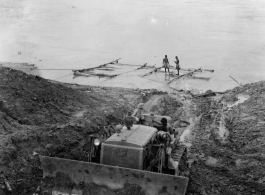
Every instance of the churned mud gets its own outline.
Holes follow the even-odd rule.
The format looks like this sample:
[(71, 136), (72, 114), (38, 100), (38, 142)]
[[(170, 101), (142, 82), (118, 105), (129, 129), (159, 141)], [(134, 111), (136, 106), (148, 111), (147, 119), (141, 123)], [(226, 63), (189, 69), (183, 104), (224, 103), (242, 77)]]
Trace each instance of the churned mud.
[(191, 100), (198, 107), (195, 111), (196, 115), (200, 118), (200, 122), (196, 124), (192, 131), (193, 137), (192, 145), (189, 151), (189, 157), (192, 161), (190, 173), (190, 181), (187, 194), (210, 194), (214, 195), (218, 194), (222, 195), (239, 194), (265, 194), (265, 171), (264, 164), (265, 160), (264, 155), (264, 124), (265, 120), (264, 115), (264, 107), (265, 93), (264, 81), (259, 83), (249, 84), (242, 87), (238, 87), (226, 92), (224, 95), (212, 98), (198, 98)]
[(87, 161), (88, 137), (92, 132), (100, 135), (104, 126), (119, 124), (127, 110), (133, 110), (140, 101), (145, 103), (144, 112), (170, 116), (173, 120), (172, 126), (179, 132), (179, 140), (188, 147), (188, 158), (190, 167), (189, 176), (190, 180), (187, 192), (190, 195), (197, 195), (265, 194), (265, 146), (264, 134), (265, 116), (264, 112), (265, 106), (265, 82), (249, 84), (227, 91), (221, 95), (210, 93), (210, 95), (200, 96), (195, 95), (188, 91), (161, 92), (155, 89), (146, 90), (118, 88), (82, 86), (73, 84), (65, 84), (47, 80), (37, 76), (28, 75), (22, 72), (2, 67), (0, 71), (0, 195), (9, 194), (25, 195), (37, 193), (42, 194), (48, 194), (41, 189), (43, 185), (49, 185), (49, 181), (43, 181), (38, 155), (42, 155)]

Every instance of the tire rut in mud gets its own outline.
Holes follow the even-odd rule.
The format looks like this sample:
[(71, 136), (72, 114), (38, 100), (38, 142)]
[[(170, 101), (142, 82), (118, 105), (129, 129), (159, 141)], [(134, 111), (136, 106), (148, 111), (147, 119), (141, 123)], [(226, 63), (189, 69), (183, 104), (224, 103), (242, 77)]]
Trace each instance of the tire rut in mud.
[[(190, 176), (190, 181), (187, 194), (201, 194), (214, 195), (218, 194), (222, 195), (235, 194), (239, 195), (243, 194), (265, 194), (265, 189), (264, 178), (265, 178), (264, 159), (264, 148), (261, 143), (264, 138), (264, 132), (261, 127), (264, 120), (262, 111), (264, 108), (263, 104), (264, 100), (264, 87), (262, 82), (227, 91), (225, 95), (217, 100), (213, 98), (198, 98), (193, 101), (197, 106), (196, 115), (201, 117), (200, 123), (194, 128), (193, 133), (195, 137), (189, 150), (189, 157), (192, 161)], [(238, 104), (231, 108), (228, 106), (238, 101), (238, 98), (241, 94), (250, 95), (249, 99), (242, 103)], [(224, 127), (226, 132), (220, 132)]]

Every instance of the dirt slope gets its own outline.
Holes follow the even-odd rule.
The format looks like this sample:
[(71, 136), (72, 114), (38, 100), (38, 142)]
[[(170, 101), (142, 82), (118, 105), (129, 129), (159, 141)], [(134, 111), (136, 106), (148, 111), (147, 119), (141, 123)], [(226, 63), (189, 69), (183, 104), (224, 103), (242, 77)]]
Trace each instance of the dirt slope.
[(35, 191), (42, 176), (42, 172), (39, 166), (39, 162), (34, 154), (38, 154), (83, 160), (87, 159), (86, 152), (87, 136), (92, 133), (99, 131), (100, 127), (119, 121), (123, 114), (123, 110), (134, 107), (141, 100), (141, 93), (124, 89), (90, 88), (74, 89), (60, 84), (48, 82), (48, 81), (39, 77), (28, 75), (19, 71), (13, 70), (6, 68), (0, 68), (0, 174), (0, 195), (7, 191), (4, 184), (3, 176), (6, 176), (13, 190), (12, 194), (31, 194)]
[[(190, 143), (192, 144), (189, 150), (189, 157), (192, 161), (190, 180), (190, 184), (188, 188), (188, 194), (227, 195), (238, 194), (236, 195), (265, 194), (265, 149), (264, 145), (265, 141), (265, 130), (264, 126), (265, 122), (264, 110), (265, 92), (265, 81), (253, 84), (249, 84), (242, 87), (238, 87), (225, 93), (224, 95), (214, 99), (210, 98), (197, 98), (193, 100), (193, 104), (198, 108), (194, 112), (200, 119), (193, 129)], [(238, 98), (245, 97), (245, 101), (236, 105), (230, 106), (239, 100)]]
[[(128, 110), (133, 110), (139, 102), (146, 102), (148, 106), (145, 110), (158, 114), (162, 112), (167, 115), (167, 109), (160, 108), (153, 102), (158, 100), (163, 106), (170, 103), (170, 99), (167, 94), (156, 90), (136, 90), (120, 88), (95, 87), (63, 84), (52, 81), (48, 81), (37, 76), (28, 75), (22, 72), (6, 68), (0, 68), (0, 194), (9, 193), (4, 183), (4, 175), (11, 185), (12, 190), (11, 194), (34, 194), (42, 179), (42, 171), (36, 154), (66, 158), (87, 161), (88, 139), (89, 134), (97, 132), (100, 136), (103, 126), (120, 123), (123, 116)], [(174, 100), (176, 106), (180, 105)]]
[[(265, 173), (264, 166), (265, 162), (264, 131), (265, 118), (264, 114), (265, 92), (265, 82), (250, 84), (230, 90), (219, 96), (209, 97), (196, 97), (188, 92), (178, 92), (170, 94), (160, 92), (154, 89), (150, 90), (138, 90), (119, 88), (95, 87), (59, 83), (6, 68), (0, 68), (0, 194), (13, 194), (26, 195), (35, 193), (42, 180), (42, 171), (36, 154), (46, 155), (79, 160), (87, 160), (88, 136), (93, 133), (101, 134), (102, 126), (119, 123), (125, 112), (134, 109), (138, 103), (145, 102), (145, 111), (172, 117), (174, 122), (173, 126), (181, 133), (186, 129), (188, 133), (183, 140), (188, 147), (190, 167), (190, 180), (187, 195), (222, 195), (241, 194), (245, 195), (254, 194), (260, 195), (265, 193)], [(4, 182), (5, 175), (13, 191), (9, 192)], [(241, 96), (245, 96), (245, 101), (231, 107)], [(183, 121), (189, 121), (190, 125), (183, 123)]]

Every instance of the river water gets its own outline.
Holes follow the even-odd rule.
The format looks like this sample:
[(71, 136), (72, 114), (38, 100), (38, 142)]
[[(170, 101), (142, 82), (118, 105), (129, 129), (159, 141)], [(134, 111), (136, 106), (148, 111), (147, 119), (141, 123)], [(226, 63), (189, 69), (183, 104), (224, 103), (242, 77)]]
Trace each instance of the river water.
[(211, 89), (219, 92), (239, 85), (228, 76), (230, 75), (242, 84), (264, 80), (265, 44), (265, 0), (259, 0), (177, 0), (115, 0), (111, 1), (107, 0), (94, 1), (80, 0), (37, 0), (0, 0), (0, 62), (24, 62), (36, 64), (39, 69), (36, 73), (46, 78), (66, 82), (83, 84), (145, 88), (167, 88), (163, 73), (157, 73), (145, 78), (138, 77), (148, 70), (131, 74), (126, 74), (111, 80), (106, 81), (96, 78), (73, 78), (70, 70), (43, 70), (47, 69), (74, 69), (94, 67), (116, 59), (121, 58), (120, 62), (131, 64), (142, 64), (147, 63), (151, 65), (161, 66), (164, 55), (168, 55), (170, 64), (174, 64), (174, 56), (178, 56), (180, 60), (180, 66), (184, 68), (194, 68), (215, 69), (214, 73), (204, 72), (198, 76), (212, 77), (210, 81), (184, 79), (170, 85), (171, 87), (189, 89), (196, 88), (202, 90)]

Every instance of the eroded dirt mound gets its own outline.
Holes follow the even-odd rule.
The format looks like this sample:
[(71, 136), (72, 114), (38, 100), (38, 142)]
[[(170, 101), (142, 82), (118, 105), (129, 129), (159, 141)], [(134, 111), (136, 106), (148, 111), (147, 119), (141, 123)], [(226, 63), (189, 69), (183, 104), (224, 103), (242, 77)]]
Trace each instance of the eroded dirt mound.
[(192, 145), (189, 150), (190, 158), (194, 160), (191, 167), (190, 184), (188, 188), (188, 194), (227, 195), (238, 194), (236, 195), (258, 194), (265, 194), (265, 146), (264, 148), (265, 134), (264, 128), (265, 120), (264, 112), (265, 106), (265, 82), (260, 82), (253, 84), (249, 84), (242, 87), (238, 87), (229, 91), (223, 96), (214, 99), (206, 98), (198, 98), (193, 101), (197, 106), (196, 113), (200, 118), (200, 121), (193, 131), (193, 138)]
[(38, 159), (37, 154), (60, 157), (79, 160), (87, 160), (87, 148), (88, 142), (87, 137), (94, 132), (99, 132), (103, 126), (119, 122), (128, 107), (132, 109), (138, 102), (142, 101), (142, 97), (141, 93), (136, 91), (123, 89), (97, 88), (89, 88), (73, 86), (71, 88), (58, 83), (53, 83), (39, 77), (26, 74), (22, 72), (6, 68), (0, 68), (0, 75), (0, 174), (0, 194), (9, 192), (4, 183), (4, 176), (6, 177), (12, 189), (11, 194), (33, 194), (37, 187), (42, 177), (42, 173)]

